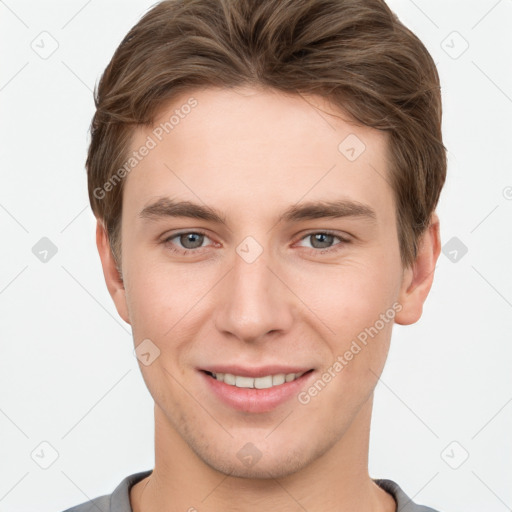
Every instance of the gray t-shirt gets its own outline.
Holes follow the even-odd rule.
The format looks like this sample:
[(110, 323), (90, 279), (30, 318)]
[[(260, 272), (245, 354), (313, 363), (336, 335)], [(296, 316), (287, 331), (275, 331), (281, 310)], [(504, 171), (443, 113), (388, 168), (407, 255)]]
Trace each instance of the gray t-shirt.
[[(151, 474), (152, 470), (148, 470), (130, 475), (123, 479), (111, 495), (104, 495), (65, 510), (64, 512), (133, 512), (131, 507), (129, 495), (130, 488), (136, 483)], [(374, 479), (375, 483), (394, 497), (397, 504), (396, 512), (439, 512), (431, 508), (414, 503), (394, 481), (383, 479)]]

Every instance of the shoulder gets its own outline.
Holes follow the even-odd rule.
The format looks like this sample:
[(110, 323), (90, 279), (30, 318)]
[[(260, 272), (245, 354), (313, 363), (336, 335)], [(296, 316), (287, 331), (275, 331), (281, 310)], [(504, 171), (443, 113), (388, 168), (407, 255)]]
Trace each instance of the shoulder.
[(375, 483), (381, 487), (384, 490), (393, 496), (397, 504), (397, 511), (402, 512), (440, 512), (432, 508), (415, 503), (401, 488), (396, 482), (388, 479), (373, 479)]
[(148, 470), (136, 473), (125, 477), (113, 491), (112, 493), (103, 495), (74, 506), (63, 511), (64, 512), (132, 512), (129, 494), (132, 486), (150, 474), (153, 470)]

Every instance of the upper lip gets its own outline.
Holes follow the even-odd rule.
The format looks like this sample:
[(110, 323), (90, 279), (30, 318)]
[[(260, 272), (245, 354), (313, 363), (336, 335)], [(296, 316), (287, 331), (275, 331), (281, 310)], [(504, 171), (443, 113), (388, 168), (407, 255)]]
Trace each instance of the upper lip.
[(226, 373), (238, 376), (250, 377), (255, 378), (279, 374), (303, 373), (312, 369), (311, 367), (297, 366), (272, 365), (256, 367), (246, 367), (238, 365), (225, 365), (214, 365), (203, 368), (199, 368), (203, 371), (217, 374), (218, 373)]

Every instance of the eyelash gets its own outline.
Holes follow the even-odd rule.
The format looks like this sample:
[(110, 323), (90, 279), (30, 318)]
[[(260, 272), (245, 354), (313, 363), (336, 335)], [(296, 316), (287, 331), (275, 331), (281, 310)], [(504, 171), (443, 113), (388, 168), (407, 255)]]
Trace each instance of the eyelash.
[[(328, 230), (323, 231), (313, 231), (306, 234), (299, 239), (300, 241), (317, 234), (323, 234), (332, 236), (341, 242), (329, 248), (304, 248), (313, 254), (326, 253), (331, 253), (342, 249), (339, 246), (350, 243), (350, 240)], [(204, 249), (206, 247), (199, 247), (195, 249), (182, 249), (173, 247), (170, 241), (183, 235), (192, 234), (202, 235), (209, 239), (207, 234), (199, 229), (195, 231), (186, 231), (173, 234), (165, 238), (162, 243), (168, 246), (172, 252), (187, 256), (192, 254), (200, 252), (200, 249)]]

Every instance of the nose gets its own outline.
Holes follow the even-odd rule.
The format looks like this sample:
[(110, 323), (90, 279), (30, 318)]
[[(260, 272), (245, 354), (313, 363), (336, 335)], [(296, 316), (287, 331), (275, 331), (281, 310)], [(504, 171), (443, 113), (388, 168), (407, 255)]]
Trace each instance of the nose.
[(215, 323), (217, 329), (224, 335), (229, 335), (245, 342), (257, 342), (265, 339), (270, 335), (278, 332), (282, 334), (290, 330), (293, 323), (298, 301), (286, 282), (286, 277), (276, 264), (272, 264), (267, 260), (265, 251), (254, 261), (249, 263), (236, 253), (233, 267), (221, 282), (220, 294)]

